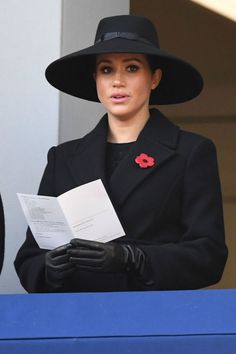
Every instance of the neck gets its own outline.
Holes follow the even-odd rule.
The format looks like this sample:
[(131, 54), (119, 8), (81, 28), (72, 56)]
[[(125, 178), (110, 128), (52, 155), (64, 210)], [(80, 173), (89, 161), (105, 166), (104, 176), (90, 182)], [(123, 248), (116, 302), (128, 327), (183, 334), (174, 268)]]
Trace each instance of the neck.
[(144, 127), (149, 117), (149, 113), (148, 111), (145, 115), (138, 117), (138, 116), (128, 119), (118, 119), (113, 117), (108, 114), (109, 131), (108, 132), (108, 142), (117, 143), (127, 143), (131, 142), (136, 141), (140, 133)]

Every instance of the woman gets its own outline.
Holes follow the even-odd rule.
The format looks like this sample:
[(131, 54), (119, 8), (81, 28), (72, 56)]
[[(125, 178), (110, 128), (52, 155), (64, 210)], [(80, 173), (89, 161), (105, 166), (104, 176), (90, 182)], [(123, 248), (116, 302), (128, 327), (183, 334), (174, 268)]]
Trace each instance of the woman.
[(39, 194), (57, 196), (79, 185), (101, 178), (112, 201), (126, 234), (113, 242), (103, 243), (74, 239), (68, 244), (50, 251), (39, 249), (30, 231), (15, 260), (15, 266), (22, 284), (28, 292), (112, 291), (178, 289), (196, 289), (218, 282), (222, 275), (227, 256), (227, 249), (225, 245), (221, 195), (215, 148), (210, 139), (182, 130), (171, 122), (157, 109), (149, 110), (149, 104), (169, 104), (187, 101), (198, 95), (202, 88), (202, 78), (196, 69), (184, 61), (162, 51), (159, 47), (156, 29), (147, 18), (126, 15), (106, 18), (100, 21), (93, 46), (69, 55), (50, 64), (46, 71), (46, 77), (52, 85), (64, 92), (91, 101), (100, 101), (108, 112), (93, 130), (83, 138), (51, 148), (48, 154), (48, 162), (39, 189)]

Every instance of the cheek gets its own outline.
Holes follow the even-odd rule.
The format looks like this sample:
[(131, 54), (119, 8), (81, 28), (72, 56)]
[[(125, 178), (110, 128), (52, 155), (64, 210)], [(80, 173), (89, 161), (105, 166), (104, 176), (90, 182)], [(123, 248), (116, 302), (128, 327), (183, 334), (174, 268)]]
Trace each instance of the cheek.
[(98, 78), (95, 80), (96, 84), (97, 94), (99, 98), (103, 97), (105, 89), (105, 86), (102, 80)]
[(152, 82), (148, 79), (142, 79), (137, 82), (136, 87), (137, 93), (138, 91), (140, 95), (145, 96), (149, 96), (151, 91), (152, 86)]

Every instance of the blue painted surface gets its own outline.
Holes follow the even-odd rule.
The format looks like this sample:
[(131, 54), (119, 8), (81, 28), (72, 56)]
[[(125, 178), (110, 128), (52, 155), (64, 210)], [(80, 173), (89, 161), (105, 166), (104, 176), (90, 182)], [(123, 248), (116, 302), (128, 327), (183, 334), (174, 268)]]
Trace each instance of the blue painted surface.
[(214, 348), (214, 354), (220, 353), (224, 354), (236, 352), (236, 290), (230, 289), (226, 290), (210, 290), (159, 292), (96, 293), (66, 294), (35, 294), (13, 295), (0, 295), (0, 353), (20, 354), (25, 353), (43, 353), (46, 348), (51, 348), (49, 353), (66, 353), (76, 353), (91, 354), (96, 348), (96, 353), (136, 353), (157, 353), (157, 348), (159, 353), (189, 353), (191, 348), (191, 353), (207, 353)]

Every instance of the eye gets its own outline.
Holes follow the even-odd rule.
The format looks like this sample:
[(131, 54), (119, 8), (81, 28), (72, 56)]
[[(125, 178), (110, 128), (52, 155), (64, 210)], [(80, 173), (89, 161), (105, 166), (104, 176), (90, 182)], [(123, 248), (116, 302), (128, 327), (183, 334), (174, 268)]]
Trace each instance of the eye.
[(131, 65), (129, 65), (127, 69), (129, 71), (127, 72), (132, 72), (132, 73), (137, 71), (138, 69), (139, 71), (139, 67), (137, 65), (133, 64)]
[(99, 73), (107, 74), (111, 73), (112, 69), (111, 67), (107, 66), (100, 66), (102, 67), (98, 67), (97, 71), (101, 72)]

